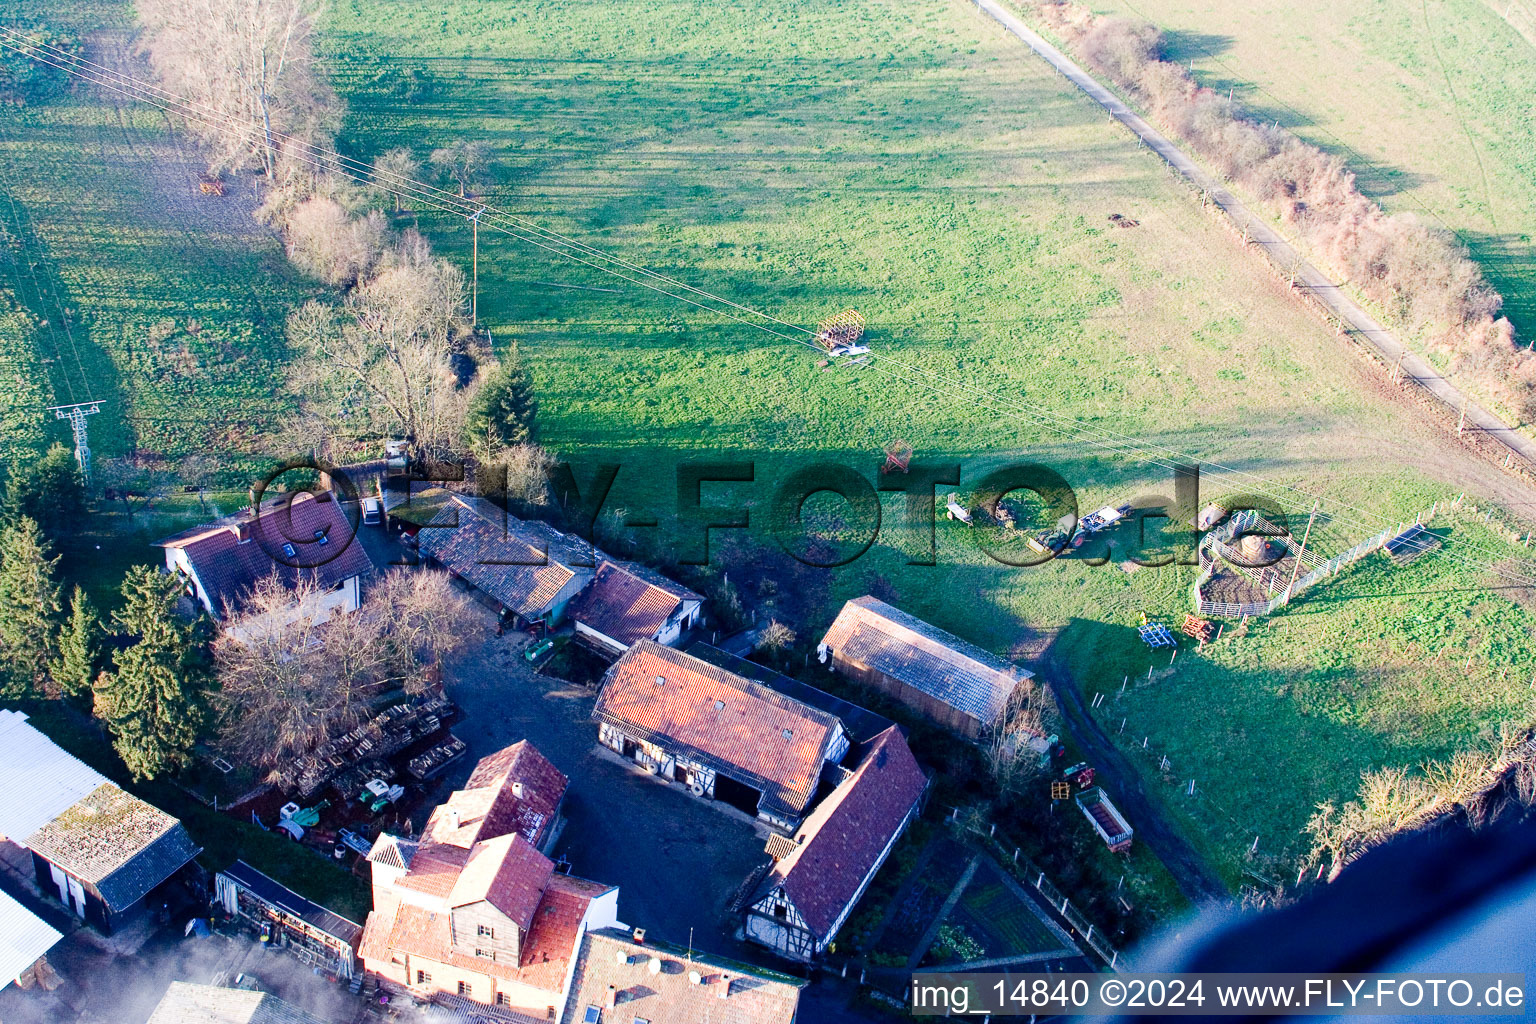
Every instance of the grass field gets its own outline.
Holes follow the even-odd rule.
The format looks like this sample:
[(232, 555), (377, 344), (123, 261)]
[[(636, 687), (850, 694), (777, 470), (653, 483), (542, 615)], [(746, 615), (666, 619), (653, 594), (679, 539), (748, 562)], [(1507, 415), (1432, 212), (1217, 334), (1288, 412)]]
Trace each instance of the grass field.
[(1458, 233), (1506, 301), (1506, 310), (1524, 340), (1536, 335), (1536, 134), (1531, 97), (1536, 94), (1536, 9), (1526, 0), (1354, 0), (1323, 4), (1205, 0), (1092, 0), (1095, 11), (1144, 17), (1168, 32), (1169, 59), (1192, 66), (1200, 83), (1234, 92), (1260, 118), (1279, 122), (1310, 142), (1343, 157), (1364, 191), (1391, 212), (1409, 212)]
[[(107, 97), (80, 87), (57, 101), (5, 111), (0, 139), (0, 235), (7, 241), (0, 282), (34, 321), (35, 355), (44, 364), (47, 404), (100, 400), (103, 410), (90, 421), (91, 444), (98, 458), (134, 453), (174, 458), (194, 453), (237, 459), (273, 449), (272, 429), (284, 407), (280, 394), (284, 317), (311, 290), (288, 269), (279, 241), (250, 218), (255, 199), (245, 178), (225, 198), (200, 196), (196, 179), (204, 166), (199, 154), (157, 110), (118, 107)], [(83, 34), (92, 31), (93, 58), (112, 66), (128, 60), (122, 31), (130, 24), (125, 7), (107, 2), (79, 5), (38, 4), (37, 16)], [(69, 431), (38, 408), (28, 425), (65, 438)]]
[[(617, 0), (603, 4), (453, 5), (348, 0), (334, 5), (326, 29), (333, 75), (352, 108), (343, 143), (363, 155), (405, 143), (421, 153), (463, 135), (490, 140), (501, 160), (490, 203), (801, 325), (851, 304), (866, 314), (878, 352), (976, 390), (925, 387), (876, 368), (821, 373), (808, 350), (482, 232), (481, 318), (522, 347), (540, 390), (544, 442), (581, 463), (609, 459), (626, 464), (609, 501), (641, 518), (673, 507), (675, 462), (722, 452), (757, 462), (755, 483), (706, 485), (706, 501), (752, 505), (759, 528), (752, 542), (715, 534), (721, 565), (752, 558), (774, 485), (810, 459), (848, 460), (872, 478), (882, 442), (905, 435), (923, 456), (964, 461), (967, 482), (1011, 452), (1051, 464), (1080, 489), (1084, 506), (1170, 488), (1165, 476), (1039, 427), (1020, 403), (1300, 483), (1398, 517), (1464, 486), (1425, 427), (1370, 392), (1364, 372), (1140, 152), (1062, 84), (960, 3), (706, 4), (692, 0)], [(1265, 750), (1255, 765), (1287, 765), (1287, 785), (1244, 784), (1270, 853), (1297, 853), (1297, 831), (1315, 801), (1351, 794), (1360, 766), (1439, 754), (1523, 709), (1523, 695), (1493, 684), (1505, 665), (1490, 657), (1448, 677), (1424, 662), (1396, 577), (1347, 601), (1310, 603), (1289, 617), (1302, 625), (1259, 628), (1201, 663), (1202, 683), (1172, 699), (1133, 697), (1181, 749), (1241, 759), (1243, 735), (1274, 735), (1310, 716), (1328, 743)], [(1087, 568), (1079, 561), (1014, 572), (987, 560), (963, 528), (942, 523), (937, 568), (912, 567), (888, 534), (862, 559), (836, 572), (798, 571), (772, 587), (814, 633), (846, 598), (879, 588), (913, 612), (1003, 653), (1052, 647), (1086, 686), (1149, 666), (1131, 628), (1143, 611), (1169, 619), (1188, 609), (1189, 570)], [(1394, 693), (1373, 703), (1363, 679), (1329, 702), (1297, 683), (1267, 704), (1231, 703), (1225, 694), (1277, 690), (1293, 676), (1332, 679), (1372, 664)], [(1229, 879), (1239, 880), (1247, 843), (1196, 812)], [(467, 227), (421, 209), (410, 214), (449, 254), (467, 252)], [(1505, 597), (1468, 591), (1457, 598), (1525, 624), (1530, 616)], [(1469, 580), (1436, 561), (1420, 569), (1433, 589), (1466, 586)], [(1314, 631), (1372, 641), (1319, 649)], [(1141, 222), (1133, 231), (1109, 226), (1115, 211)]]

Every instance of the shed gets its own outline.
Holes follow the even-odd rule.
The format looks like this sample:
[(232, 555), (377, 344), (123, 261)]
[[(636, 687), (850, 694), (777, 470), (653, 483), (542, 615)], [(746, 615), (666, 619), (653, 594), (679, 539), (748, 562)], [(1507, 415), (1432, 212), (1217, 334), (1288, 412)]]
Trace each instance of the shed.
[(274, 943), (287, 948), (302, 959), (340, 977), (350, 978), (355, 971), (356, 951), (362, 932), (361, 926), (299, 895), (242, 861), (237, 861), (215, 877), (215, 897), (228, 914), (236, 916), (258, 929), (269, 929)]
[(703, 602), (700, 595), (643, 566), (604, 560), (599, 566), (593, 579), (571, 603), (569, 611), (577, 637), (606, 657), (615, 658), (641, 639), (669, 646), (677, 645), (686, 631), (698, 623)]
[(61, 933), (38, 917), (5, 892), (0, 891), (0, 990), (15, 981), (52, 948), (62, 937)]
[(869, 595), (847, 601), (818, 646), (818, 658), (831, 669), (887, 694), (943, 726), (970, 739), (978, 739), (1001, 717), (1017, 685), (1033, 674)]

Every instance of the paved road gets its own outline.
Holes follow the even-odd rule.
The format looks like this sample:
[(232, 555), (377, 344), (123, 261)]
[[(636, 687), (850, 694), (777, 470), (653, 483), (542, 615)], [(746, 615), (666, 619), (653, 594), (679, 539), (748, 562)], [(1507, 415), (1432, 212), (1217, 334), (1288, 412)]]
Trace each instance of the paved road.
[(1296, 268), (1296, 286), (1310, 292), (1386, 362), (1400, 365), (1402, 374), (1420, 384), (1453, 411), (1464, 410), (1468, 429), (1476, 429), (1536, 465), (1536, 441), (1524, 436), (1455, 387), (1419, 356), (1415, 355), (1346, 294), (1343, 289), (1297, 252), (1266, 220), (1249, 209), (1212, 176), (1198, 166), (1178, 146), (1132, 110), (1061, 51), (1042, 38), (996, 0), (975, 0), (978, 7), (1027, 45), (1134, 134), (1193, 185), (1205, 192), (1256, 244), (1268, 250), (1277, 266)]

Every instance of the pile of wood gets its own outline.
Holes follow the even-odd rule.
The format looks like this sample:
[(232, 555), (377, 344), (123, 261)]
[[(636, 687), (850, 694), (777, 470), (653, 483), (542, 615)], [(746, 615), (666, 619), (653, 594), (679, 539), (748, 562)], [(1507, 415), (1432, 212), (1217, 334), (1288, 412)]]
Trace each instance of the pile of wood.
[(200, 190), (203, 195), (218, 196), (223, 196), (225, 193), (225, 187), (223, 182), (220, 178), (209, 175), (205, 175), (201, 177), (199, 185)]

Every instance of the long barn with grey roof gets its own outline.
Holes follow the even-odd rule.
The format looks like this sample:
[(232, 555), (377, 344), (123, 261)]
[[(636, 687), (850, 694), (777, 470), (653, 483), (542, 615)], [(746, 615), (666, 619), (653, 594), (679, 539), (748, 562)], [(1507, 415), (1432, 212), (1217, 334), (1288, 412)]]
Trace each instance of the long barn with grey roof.
[(952, 731), (972, 739), (978, 738), (1001, 718), (1017, 685), (1033, 674), (871, 596), (848, 600), (818, 646), (818, 658), (832, 670), (886, 693)]

